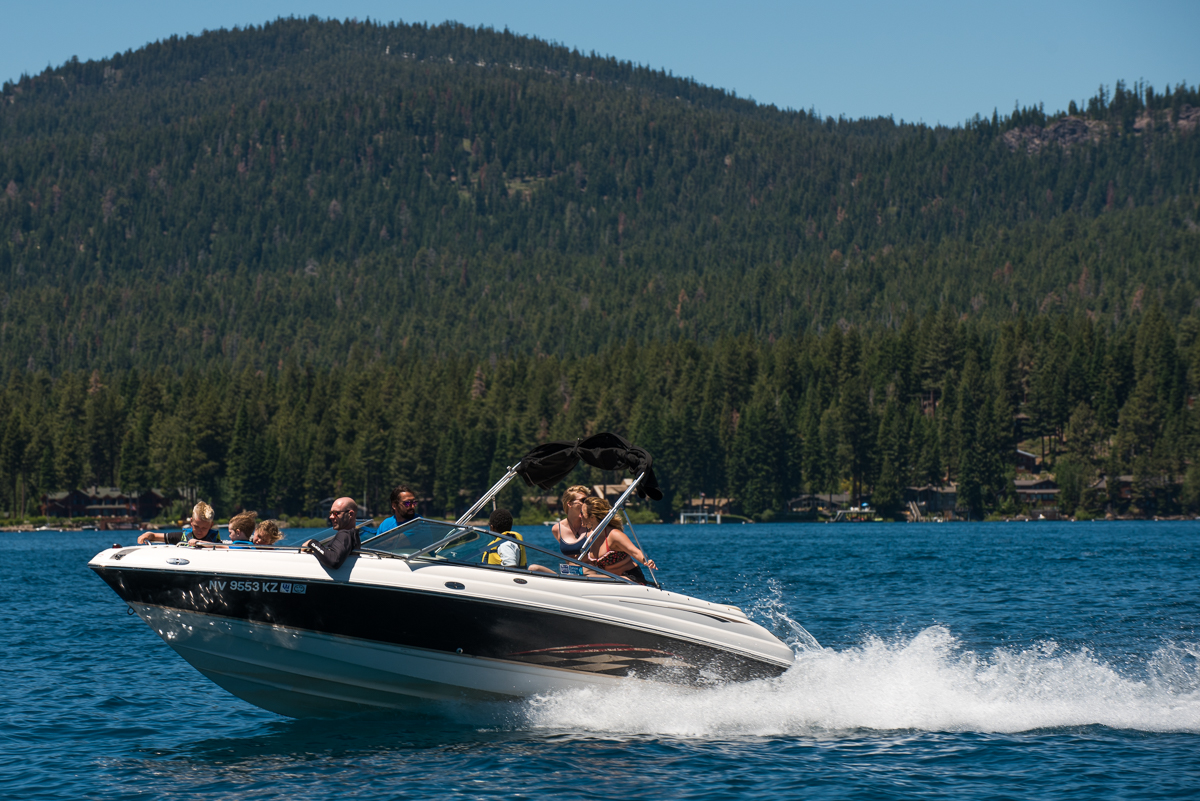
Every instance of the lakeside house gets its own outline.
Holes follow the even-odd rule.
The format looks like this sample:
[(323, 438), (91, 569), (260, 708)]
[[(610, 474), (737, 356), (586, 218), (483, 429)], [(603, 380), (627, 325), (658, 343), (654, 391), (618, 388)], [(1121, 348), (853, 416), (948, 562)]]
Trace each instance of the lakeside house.
[(626, 491), (633, 482), (633, 478), (625, 478), (620, 483), (614, 484), (603, 484), (593, 485), (592, 489), (596, 497), (603, 498), (611, 503), (615, 503), (622, 493)]
[(560, 514), (561, 504), (560, 496), (554, 495), (527, 495), (522, 497), (525, 504), (534, 505), (544, 508), (551, 514), (555, 515)]
[(904, 503), (911, 508), (915, 506), (921, 515), (953, 517), (957, 507), (958, 493), (957, 485), (954, 481), (943, 485), (928, 484), (920, 486), (905, 487), (903, 499)]
[(129, 521), (152, 519), (163, 509), (166, 500), (164, 495), (159, 489), (149, 489), (141, 492), (125, 493), (118, 488), (93, 486), (89, 488), (59, 491), (43, 495), (41, 501), (41, 514), (48, 517), (85, 518), (119, 518)]
[[(799, 515), (809, 514), (815, 510), (822, 509), (831, 513), (849, 506), (851, 498), (849, 493), (806, 493), (789, 500), (787, 504), (788, 513)], [(865, 500), (870, 496), (864, 496)]]
[(1113, 496), (1116, 500), (1127, 502), (1132, 500), (1133, 482), (1132, 473), (1113, 477), (1103, 475), (1088, 488), (1093, 492), (1106, 497), (1109, 492), (1110, 481), (1115, 485), (1116, 491)]
[(1049, 478), (1040, 479), (1018, 479), (1014, 480), (1015, 493), (1019, 504), (1024, 507), (1028, 507), (1031, 511), (1043, 512), (1052, 510), (1057, 511), (1059, 488), (1055, 481)]
[(707, 497), (702, 493), (700, 497), (690, 499), (680, 510), (679, 523), (693, 522), (697, 523), (713, 521), (719, 523), (722, 517), (730, 514), (734, 499), (727, 497)]

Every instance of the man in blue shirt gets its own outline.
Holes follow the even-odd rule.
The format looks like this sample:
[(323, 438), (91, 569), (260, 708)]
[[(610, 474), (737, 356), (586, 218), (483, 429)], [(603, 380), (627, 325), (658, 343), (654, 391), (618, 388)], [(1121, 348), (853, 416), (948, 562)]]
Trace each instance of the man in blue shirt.
[(405, 523), (417, 517), (416, 510), (417, 503), (414, 493), (405, 485), (400, 485), (393, 490), (389, 499), (393, 515), (382, 522), (376, 532), (380, 534)]

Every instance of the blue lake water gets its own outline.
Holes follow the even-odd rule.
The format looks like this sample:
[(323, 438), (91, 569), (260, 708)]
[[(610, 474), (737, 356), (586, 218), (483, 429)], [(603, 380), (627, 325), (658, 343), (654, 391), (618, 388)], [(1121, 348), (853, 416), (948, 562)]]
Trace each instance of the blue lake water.
[[(574, 692), (504, 704), (445, 708), (438, 717), (374, 717), (337, 721), (290, 720), (259, 710), (225, 693), (184, 663), (85, 566), (89, 557), (114, 542), (131, 543), (132, 533), (0, 534), (0, 654), (5, 686), (0, 698), (0, 798), (506, 798), (539, 797), (648, 799), (907, 798), (1200, 798), (1200, 522), (1043, 523), (643, 526), (636, 529), (666, 588), (740, 606), (795, 648), (798, 663), (779, 679), (699, 690), (633, 686), (618, 692)], [(547, 528), (523, 529), (534, 542), (551, 541)]]

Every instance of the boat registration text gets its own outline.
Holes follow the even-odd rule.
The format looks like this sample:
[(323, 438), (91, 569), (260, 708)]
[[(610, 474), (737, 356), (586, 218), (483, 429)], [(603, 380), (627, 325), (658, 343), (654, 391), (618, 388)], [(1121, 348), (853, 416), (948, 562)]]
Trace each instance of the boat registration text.
[(208, 590), (222, 591), (227, 588), (235, 591), (281, 593), (304, 594), (306, 590), (306, 584), (282, 582), (256, 581), (222, 581), (212, 580), (208, 582)]

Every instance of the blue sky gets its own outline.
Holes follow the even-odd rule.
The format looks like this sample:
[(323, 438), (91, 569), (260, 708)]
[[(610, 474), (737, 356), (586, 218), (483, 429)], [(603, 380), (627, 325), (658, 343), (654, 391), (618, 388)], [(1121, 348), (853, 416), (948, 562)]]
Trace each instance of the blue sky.
[(125, 0), (102, 4), (92, 0), (5, 0), (0, 18), (0, 80), (12, 80), (76, 56), (97, 59), (168, 36), (262, 22), (287, 15), (434, 22), (450, 20), (501, 28), (659, 68), (768, 103), (854, 118), (880, 115), (930, 123), (957, 124), (973, 115), (1043, 102), (1048, 112), (1094, 95), (1098, 85), (1144, 80), (1159, 90), (1181, 82), (1200, 83), (1200, 0), (1078, 1), (1048, 0), (896, 2), (892, 0), (828, 0), (824, 2), (760, 0), (718, 4), (709, 0), (615, 0), (589, 4), (530, 0), (485, 3), (478, 0), (341, 0), (209, 0), (201, 3)]

